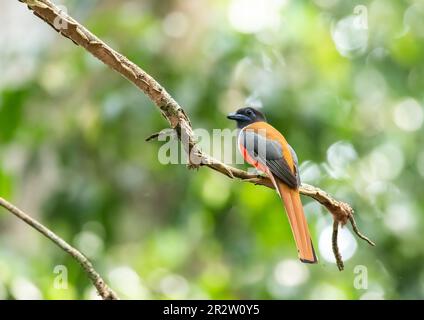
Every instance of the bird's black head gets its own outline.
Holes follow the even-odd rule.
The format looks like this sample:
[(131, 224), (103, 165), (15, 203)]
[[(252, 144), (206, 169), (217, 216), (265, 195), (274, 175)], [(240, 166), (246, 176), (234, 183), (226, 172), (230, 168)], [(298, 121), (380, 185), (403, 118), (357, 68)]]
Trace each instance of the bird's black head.
[(237, 121), (237, 126), (238, 128), (242, 128), (252, 123), (262, 121), (266, 122), (266, 119), (264, 115), (259, 111), (251, 107), (247, 107), (239, 109), (234, 113), (232, 113), (228, 114), (227, 118), (233, 120)]

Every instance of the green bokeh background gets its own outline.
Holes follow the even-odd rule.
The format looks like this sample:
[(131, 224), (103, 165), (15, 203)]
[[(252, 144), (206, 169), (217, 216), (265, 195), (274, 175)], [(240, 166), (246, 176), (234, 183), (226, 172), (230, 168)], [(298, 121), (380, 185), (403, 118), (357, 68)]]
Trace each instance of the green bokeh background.
[[(378, 244), (374, 249), (343, 230), (340, 246), (345, 247), (346, 270), (340, 273), (332, 260), (329, 233), (333, 218), (310, 198), (302, 198), (321, 264), (314, 266), (299, 264), (290, 231), (280, 200), (272, 190), (231, 180), (208, 169), (190, 171), (183, 165), (163, 165), (157, 160), (161, 142), (144, 142), (145, 137), (167, 126), (157, 109), (137, 88), (37, 19), (18, 0), (0, 3), (0, 195), (30, 213), (90, 257), (99, 271), (122, 298), (135, 299), (217, 299), (328, 299), (415, 299), (424, 297), (423, 191), (424, 163), (423, 131), (424, 39), (424, 5), (419, 1), (266, 0), (241, 0), (107, 1), (62, 1), (68, 12), (100, 37), (155, 77), (185, 108), (195, 128), (208, 130), (234, 128), (224, 115), (245, 104), (263, 107), (269, 121), (284, 134), (300, 158), (302, 179), (353, 205), (359, 227)], [(95, 291), (79, 266), (60, 249), (7, 212), (0, 209), (0, 299), (96, 299)], [(56, 286), (60, 264), (67, 268), (67, 290)], [(359, 276), (366, 276), (366, 288), (358, 286)]]

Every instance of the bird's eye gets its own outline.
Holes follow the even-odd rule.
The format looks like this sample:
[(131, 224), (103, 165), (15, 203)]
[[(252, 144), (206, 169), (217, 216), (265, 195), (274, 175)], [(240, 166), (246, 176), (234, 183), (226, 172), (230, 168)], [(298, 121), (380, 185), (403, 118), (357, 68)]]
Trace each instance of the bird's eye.
[(253, 114), (252, 110), (248, 109), (247, 111), (247, 115), (250, 116), (254, 115)]

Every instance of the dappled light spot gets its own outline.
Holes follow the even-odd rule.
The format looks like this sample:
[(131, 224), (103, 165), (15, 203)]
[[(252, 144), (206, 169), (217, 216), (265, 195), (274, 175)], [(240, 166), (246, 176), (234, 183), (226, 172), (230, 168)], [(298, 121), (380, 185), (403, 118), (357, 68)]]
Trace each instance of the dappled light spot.
[(370, 183), (365, 187), (365, 195), (373, 202), (378, 196), (382, 195), (386, 195), (390, 194), (388, 193), (393, 191), (393, 187), (395, 190), (399, 191), (398, 189), (394, 187), (394, 185), (385, 181), (378, 180)]
[[(313, 201), (306, 203), (303, 205), (305, 214), (308, 219), (311, 218), (315, 218), (319, 216), (322, 212), (323, 208), (323, 206), (316, 201)], [(326, 224), (328, 223), (327, 221)]]
[(87, 288), (86, 289), (84, 292), (84, 299), (91, 300), (102, 300), (98, 293), (94, 287), (91, 286)]
[(424, 12), (424, 3), (418, 1), (412, 5), (405, 10), (403, 23), (404, 21), (404, 26), (405, 30), (413, 33), (418, 36), (423, 38), (424, 36), (424, 18), (423, 20)]
[(110, 284), (121, 296), (123, 298), (130, 299), (128, 298), (137, 299), (145, 299), (149, 297), (149, 294), (147, 290), (143, 285), (140, 278), (136, 272), (132, 268), (128, 266), (120, 266), (111, 270), (109, 273)]
[(418, 103), (415, 99), (411, 98), (407, 98), (396, 105), (394, 109), (393, 116), (394, 121), (397, 126), (401, 129), (405, 131), (415, 131), (421, 128), (424, 118), (424, 114), (422, 105)]
[[(353, 236), (349, 229), (345, 227), (341, 228), (339, 226), (338, 240), (340, 252), (343, 259), (345, 261), (349, 260), (355, 253), (357, 248), (357, 244), (356, 240)], [(332, 226), (326, 226), (319, 236), (319, 250), (321, 254), (322, 258), (329, 262), (336, 263), (332, 249), (332, 241), (331, 243), (332, 235)]]
[(231, 278), (231, 274), (228, 266), (220, 262), (215, 261), (211, 261), (206, 267), (206, 268), (202, 273), (200, 277), (200, 282), (202, 286), (208, 291), (206, 292), (211, 292), (225, 288), (226, 288), (232, 279)]
[(159, 233), (155, 233), (152, 249), (154, 253), (153, 255), (155, 259), (158, 259), (159, 264), (164, 267), (168, 267), (177, 266), (183, 263), (188, 257), (192, 246), (196, 244), (191, 242), (190, 243), (187, 232), (178, 232), (173, 229), (168, 229), (167, 231), (163, 230)]
[(366, 292), (360, 296), (360, 300), (384, 300), (384, 292), (376, 291), (368, 291)]
[(207, 204), (213, 207), (220, 207), (224, 205), (228, 199), (230, 195), (229, 186), (229, 180), (224, 177), (213, 172), (207, 173), (207, 178), (202, 186), (202, 197)]
[(189, 286), (186, 279), (179, 275), (172, 274), (168, 274), (160, 280), (159, 286), (160, 290), (167, 298), (174, 299), (186, 299), (189, 291)]
[(256, 95), (250, 95), (250, 96), (246, 98), (245, 105), (251, 107), (258, 109), (262, 108), (263, 107), (263, 103), (261, 99)]
[(189, 25), (188, 20), (186, 16), (183, 12), (177, 11), (175, 11), (168, 14), (163, 21), (163, 29), (166, 35), (173, 38), (179, 38), (183, 37), (186, 33)]
[(289, 286), (287, 287), (297, 286), (305, 282), (309, 277), (309, 271), (305, 265), (301, 263), (297, 260), (284, 260), (277, 264), (274, 270), (274, 275), (276, 282), (282, 286)]
[(338, 300), (347, 299), (345, 292), (341, 289), (335, 286), (324, 283), (315, 287), (311, 290), (310, 299), (321, 300)]
[[(5, 86), (10, 87), (19, 86), (32, 78), (37, 70), (37, 56), (53, 38), (53, 34), (48, 32), (45, 26), (28, 14), (27, 9), (23, 6), (18, 6), (13, 2), (2, 1), (1, 10), (0, 28), (5, 31), (0, 33), (0, 68), (1, 72), (0, 83), (0, 90)], [(19, 41), (16, 39), (25, 39), (25, 41)]]
[(404, 156), (403, 152), (397, 144), (390, 142), (386, 142), (386, 143), (375, 148), (367, 158), (367, 160), (362, 162), (361, 167), (361, 175), (363, 179), (369, 182), (373, 182), (377, 180), (391, 180), (397, 178), (402, 171), (404, 164)]
[(87, 257), (91, 258), (95, 258), (100, 255), (103, 251), (104, 245), (103, 241), (96, 233), (89, 231), (82, 231), (75, 236), (74, 240), (75, 246), (81, 250)]
[(74, 80), (75, 74), (70, 66), (68, 66), (65, 64), (53, 63), (49, 63), (40, 74), (39, 77), (40, 84), (51, 94), (58, 94), (61, 90), (66, 90), (68, 85), (70, 81)]
[(234, 88), (230, 88), (222, 94), (219, 100), (219, 107), (222, 112), (222, 113), (227, 114), (234, 111), (235, 106), (240, 106), (244, 104), (245, 98), (243, 94), (240, 90)]
[(302, 162), (299, 169), (300, 173), (301, 181), (305, 183), (311, 183), (311, 184), (315, 183), (320, 179), (322, 174), (321, 169), (317, 164), (311, 161), (306, 161)]
[(110, 121), (115, 120), (121, 115), (124, 110), (124, 96), (118, 93), (112, 93), (107, 95), (103, 103), (102, 112), (102, 118), (107, 121)]
[[(260, 100), (263, 98), (268, 97), (273, 95), (275, 91), (283, 80), (282, 75), (277, 72), (278, 68), (282, 67), (282, 62), (278, 60), (274, 62), (268, 62), (260, 61), (247, 57), (246, 58), (240, 59), (233, 70), (232, 79), (233, 87), (249, 88), (250, 95), (246, 97), (243, 105), (233, 105), (233, 108), (238, 108), (244, 105), (248, 105), (252, 107), (258, 108), (262, 107), (263, 102)], [(269, 63), (272, 63), (273, 69), (271, 72), (269, 69)]]
[[(368, 66), (364, 68), (356, 75), (354, 83), (355, 93), (363, 102), (361, 105), (361, 107), (366, 110), (360, 110), (364, 112), (373, 111), (376, 109), (375, 107), (381, 107), (386, 97), (388, 89), (386, 81), (382, 75), (377, 69)], [(385, 114), (378, 108), (376, 113)], [(376, 115), (373, 115), (373, 121)], [(364, 120), (370, 120), (369, 118)], [(369, 113), (365, 113), (369, 115)]]
[(332, 32), (332, 37), (334, 42), (336, 46), (337, 51), (344, 57), (354, 57), (362, 55), (366, 51), (368, 42), (368, 30), (362, 26), (357, 20), (361, 17), (352, 15), (344, 18), (338, 21), (335, 26)]
[(245, 33), (255, 33), (268, 28), (277, 28), (280, 23), (281, 16), (279, 13), (280, 8), (288, 1), (285, 0), (232, 0), (229, 8), (228, 15), (230, 23), (235, 30)]
[(243, 283), (246, 285), (251, 285), (260, 284), (264, 281), (265, 271), (265, 265), (263, 264), (258, 264), (247, 268), (245, 273), (243, 276)]
[(11, 288), (11, 292), (14, 298), (18, 300), (39, 300), (43, 298), (41, 292), (37, 286), (32, 282), (25, 278), (21, 277), (17, 277), (12, 281)]
[(416, 212), (413, 206), (407, 201), (398, 201), (391, 204), (386, 211), (387, 213), (384, 220), (385, 225), (391, 230), (396, 233), (400, 235), (404, 234), (406, 232), (412, 231), (415, 229), (416, 221)]
[(329, 165), (328, 167), (328, 171), (331, 177), (336, 179), (345, 178), (349, 176), (348, 171), (350, 164), (357, 159), (357, 154), (352, 144), (348, 142), (344, 141), (338, 141), (330, 146), (327, 151), (327, 161)]

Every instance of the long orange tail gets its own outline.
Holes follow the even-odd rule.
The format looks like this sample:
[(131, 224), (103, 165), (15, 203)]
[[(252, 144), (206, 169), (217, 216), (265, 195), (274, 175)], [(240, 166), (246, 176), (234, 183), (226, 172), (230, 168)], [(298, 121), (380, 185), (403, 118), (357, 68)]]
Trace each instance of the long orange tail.
[(299, 191), (291, 188), (276, 179), (275, 183), (277, 184), (279, 193), (282, 199), (287, 212), (290, 224), (298, 251), (298, 254), (301, 261), (305, 263), (317, 263), (318, 261), (313, 246), (302, 204), (300, 198)]

